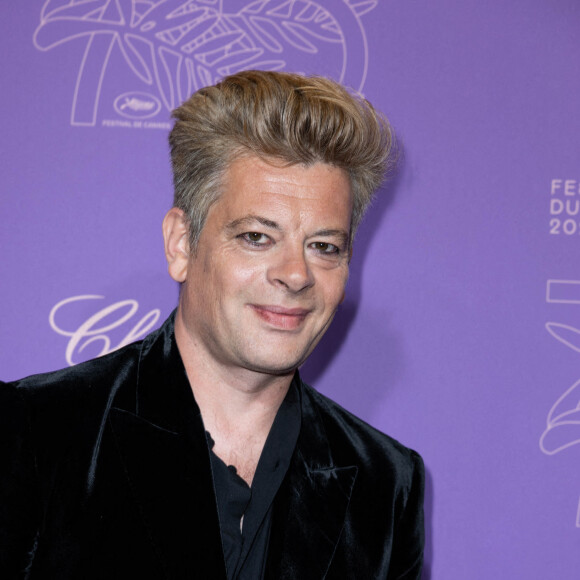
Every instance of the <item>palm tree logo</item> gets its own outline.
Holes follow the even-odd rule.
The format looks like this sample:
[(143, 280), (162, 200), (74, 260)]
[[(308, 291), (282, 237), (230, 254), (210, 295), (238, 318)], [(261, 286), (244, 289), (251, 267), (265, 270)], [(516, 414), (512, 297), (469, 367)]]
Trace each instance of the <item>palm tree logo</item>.
[(281, 70), (289, 67), (307, 72), (310, 62), (316, 59), (318, 70), (362, 92), (367, 72), (368, 50), (366, 36), (361, 17), (375, 8), (379, 0), (141, 0), (45, 0), (33, 39), (36, 48), (45, 52), (70, 41), (83, 50), (71, 107), (71, 125), (95, 126), (104, 81), (110, 59), (120, 54), (134, 75), (149, 91), (150, 99), (127, 96), (121, 105), (137, 114), (147, 108), (150, 116), (157, 114), (162, 107), (170, 111), (197, 89), (216, 82), (223, 76), (245, 69)]

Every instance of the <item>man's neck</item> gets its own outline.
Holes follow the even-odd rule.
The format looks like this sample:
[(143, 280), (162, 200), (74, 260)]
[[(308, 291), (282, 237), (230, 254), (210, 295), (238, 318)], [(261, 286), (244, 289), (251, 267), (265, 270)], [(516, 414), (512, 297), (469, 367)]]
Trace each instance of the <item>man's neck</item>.
[(240, 476), (250, 485), (261, 453), (277, 412), (289, 389), (294, 373), (279, 375), (268, 374), (237, 367), (233, 368), (219, 363), (201, 345), (196, 343), (189, 335), (177, 316), (175, 327), (176, 342), (195, 398), (200, 410), (205, 429), (210, 432), (215, 444), (213, 450), (226, 464), (235, 466)]

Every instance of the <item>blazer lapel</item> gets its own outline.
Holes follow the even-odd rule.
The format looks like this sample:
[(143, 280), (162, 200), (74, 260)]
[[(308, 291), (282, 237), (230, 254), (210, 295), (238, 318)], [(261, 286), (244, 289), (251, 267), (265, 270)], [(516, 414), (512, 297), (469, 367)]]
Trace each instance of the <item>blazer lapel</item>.
[(335, 466), (331, 455), (330, 448), (321, 420), (308, 394), (303, 387), (301, 391), (302, 407), (302, 419), (301, 430), (294, 455), (286, 478), (281, 487), (275, 500), (266, 577), (277, 580), (306, 579), (323, 579), (328, 570), (341, 533), (357, 472), (357, 466)]
[(155, 550), (165, 569), (167, 578), (203, 578), (225, 580), (226, 576), (208, 448), (201, 416), (190, 387), (173, 335), (173, 324), (166, 324), (159, 335), (144, 342), (140, 360), (137, 384), (119, 393), (108, 419), (144, 524), (147, 528)]
[[(226, 576), (208, 446), (199, 409), (194, 399), (173, 335), (173, 326), (171, 318), (162, 329), (143, 343), (136, 383), (126, 382), (118, 391), (109, 414), (109, 423), (131, 488), (154, 549), (166, 572), (165, 578), (202, 578), (210, 580), (225, 580)], [(324, 579), (340, 537), (357, 472), (357, 466), (335, 466), (322, 422), (308, 392), (301, 385), (301, 430), (287, 475), (275, 499), (265, 578), (279, 580)]]

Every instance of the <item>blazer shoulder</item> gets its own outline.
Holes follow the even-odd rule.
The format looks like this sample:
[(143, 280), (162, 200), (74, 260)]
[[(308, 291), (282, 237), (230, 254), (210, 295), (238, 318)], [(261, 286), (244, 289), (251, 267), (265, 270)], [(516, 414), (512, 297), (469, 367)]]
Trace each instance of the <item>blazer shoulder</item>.
[(108, 409), (118, 397), (119, 390), (123, 386), (125, 391), (131, 391), (131, 384), (137, 385), (140, 347), (140, 342), (131, 344), (119, 350), (99, 358), (90, 360), (72, 367), (35, 375), (7, 383), (0, 383), (0, 401), (6, 413), (14, 412), (21, 417), (25, 414), (37, 441), (38, 448), (64, 449), (76, 444), (79, 434), (98, 432), (103, 417)]
[(142, 340), (128, 345), (118, 350), (103, 356), (83, 362), (71, 367), (67, 367), (53, 371), (32, 375), (6, 383), (1, 383), (5, 389), (13, 389), (17, 391), (20, 397), (33, 401), (62, 395), (75, 396), (85, 396), (88, 390), (108, 389), (112, 379), (118, 375), (120, 370), (130, 371), (138, 363)]
[(138, 369), (141, 358), (161, 339), (167, 339), (173, 328), (174, 312), (162, 326), (142, 339), (103, 356), (86, 361), (73, 366), (50, 372), (33, 375), (7, 383), (21, 392), (22, 396), (30, 400), (39, 402), (56, 397), (70, 398), (91, 396), (91, 393), (108, 392), (112, 387), (121, 383), (127, 383), (138, 378)]
[(315, 408), (323, 424), (334, 457), (339, 461), (346, 462), (351, 461), (360, 465), (360, 457), (371, 457), (375, 469), (380, 462), (385, 464), (404, 479), (412, 479), (416, 472), (423, 473), (424, 469), (423, 461), (419, 453), (403, 444), (396, 439), (382, 432), (347, 410), (337, 403), (303, 382), (303, 394)]

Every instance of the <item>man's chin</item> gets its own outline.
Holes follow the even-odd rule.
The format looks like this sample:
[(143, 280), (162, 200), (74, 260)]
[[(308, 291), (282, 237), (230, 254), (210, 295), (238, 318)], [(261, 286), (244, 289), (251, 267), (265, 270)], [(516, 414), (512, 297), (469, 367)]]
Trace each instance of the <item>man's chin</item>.
[(276, 376), (282, 376), (291, 375), (305, 362), (307, 355), (302, 356), (288, 357), (281, 360), (279, 356), (273, 356), (269, 359), (263, 358), (258, 359), (254, 358), (246, 361), (246, 369), (259, 373)]
[(247, 367), (248, 369), (261, 374), (276, 376), (285, 376), (294, 374), (302, 362), (297, 363), (279, 364), (272, 364), (264, 362), (256, 362), (250, 363)]

